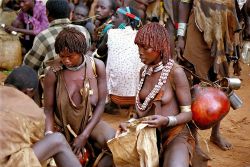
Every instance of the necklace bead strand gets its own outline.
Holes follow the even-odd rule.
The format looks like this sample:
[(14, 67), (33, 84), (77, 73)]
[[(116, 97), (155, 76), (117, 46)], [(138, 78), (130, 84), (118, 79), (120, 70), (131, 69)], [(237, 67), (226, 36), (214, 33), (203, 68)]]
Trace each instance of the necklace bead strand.
[[(140, 92), (145, 79), (146, 75), (148, 75), (147, 70), (148, 72), (148, 66), (145, 66), (143, 72), (142, 71), (142, 76), (137, 89), (136, 98), (136, 105), (139, 110), (144, 111), (145, 111), (148, 105), (155, 97), (159, 92), (161, 88), (166, 82), (171, 69), (173, 67), (174, 61), (175, 60), (169, 59), (169, 61), (164, 67), (162, 64), (162, 69), (158, 68), (161, 69), (158, 71), (162, 70), (161, 74), (158, 80), (158, 82), (154, 87), (152, 90), (145, 99), (143, 103), (141, 105), (139, 95)], [(157, 66), (160, 67), (160, 66), (161, 65)]]

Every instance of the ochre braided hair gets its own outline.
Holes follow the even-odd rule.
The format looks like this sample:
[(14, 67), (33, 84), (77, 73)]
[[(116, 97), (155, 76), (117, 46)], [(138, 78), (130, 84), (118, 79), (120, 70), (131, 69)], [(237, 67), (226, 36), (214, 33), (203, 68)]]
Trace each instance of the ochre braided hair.
[(155, 51), (160, 52), (160, 57), (161, 55), (162, 59), (163, 64), (166, 64), (172, 56), (171, 57), (170, 50), (170, 45), (169, 34), (166, 29), (166, 28), (161, 25), (158, 23), (152, 22), (154, 23), (149, 23), (140, 28), (137, 33), (134, 43), (138, 45), (140, 45), (151, 48)]
[(55, 52), (58, 54), (66, 48), (71, 53), (75, 52), (82, 55), (82, 56), (85, 55), (87, 47), (86, 40), (84, 34), (72, 27), (68, 27), (66, 28), (65, 28), (60, 32), (56, 38), (55, 45)]

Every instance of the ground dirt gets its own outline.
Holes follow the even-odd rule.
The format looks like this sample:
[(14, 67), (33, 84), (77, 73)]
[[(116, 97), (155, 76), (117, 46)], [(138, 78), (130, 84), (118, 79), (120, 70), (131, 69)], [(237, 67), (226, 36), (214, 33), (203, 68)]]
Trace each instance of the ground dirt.
[[(220, 149), (215, 145), (209, 141), (210, 133), (211, 130), (206, 130), (200, 131), (200, 142), (204, 151), (206, 151), (211, 158), (211, 161), (209, 161), (209, 167), (250, 167), (250, 67), (246, 65), (242, 65), (242, 73), (240, 77), (242, 80), (242, 85), (240, 89), (236, 91), (237, 95), (240, 96), (244, 104), (240, 109), (236, 110), (231, 109), (229, 113), (223, 120), (221, 126), (221, 131), (224, 137), (233, 144), (233, 150), (224, 151)], [(114, 128), (118, 127), (119, 122), (127, 120), (126, 110), (121, 110), (119, 115), (113, 115), (104, 113), (103, 119), (110, 123)], [(0, 83), (6, 78), (6, 74), (5, 74), (0, 71)]]

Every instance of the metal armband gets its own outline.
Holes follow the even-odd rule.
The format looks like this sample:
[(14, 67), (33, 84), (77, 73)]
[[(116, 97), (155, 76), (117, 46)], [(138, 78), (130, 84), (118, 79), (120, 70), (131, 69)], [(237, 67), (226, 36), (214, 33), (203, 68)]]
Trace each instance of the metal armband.
[(188, 106), (180, 106), (180, 109), (181, 113), (186, 112), (191, 112), (191, 105), (186, 105)]

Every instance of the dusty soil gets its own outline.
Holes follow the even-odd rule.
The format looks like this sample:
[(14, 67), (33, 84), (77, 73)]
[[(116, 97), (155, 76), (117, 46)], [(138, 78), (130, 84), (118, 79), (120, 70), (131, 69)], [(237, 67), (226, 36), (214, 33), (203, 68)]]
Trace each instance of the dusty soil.
[[(209, 141), (210, 135), (211, 130), (204, 130), (199, 132), (200, 136), (200, 142), (203, 150), (210, 156), (211, 160), (209, 162), (209, 166), (214, 167), (250, 167), (250, 67), (242, 64), (242, 73), (240, 77), (242, 81), (242, 85), (240, 89), (235, 92), (243, 101), (243, 105), (240, 109), (236, 110), (231, 109), (229, 113), (223, 120), (221, 124), (221, 132), (224, 137), (233, 145), (233, 149), (226, 151), (222, 150), (215, 145)], [(128, 119), (126, 117), (126, 110), (122, 110), (123, 113), (119, 115), (104, 114), (103, 118), (107, 121), (112, 124), (113, 127), (117, 128), (118, 122)]]
[[(210, 130), (206, 130), (200, 131), (200, 134), (202, 149), (207, 152), (211, 159), (209, 163), (210, 167), (250, 167), (250, 67), (246, 65), (242, 65), (243, 70), (240, 79), (242, 79), (242, 88), (236, 91), (237, 95), (241, 97), (241, 98), (244, 103), (240, 109), (236, 110), (231, 109), (229, 113), (223, 120), (221, 126), (221, 131), (224, 137), (233, 144), (233, 150), (224, 151), (220, 149), (215, 145), (209, 141), (210, 134)], [(126, 115), (125, 110), (121, 110), (121, 113), (117, 115), (104, 114), (103, 119), (107, 121), (116, 129), (119, 123), (119, 122), (127, 119)], [(6, 74), (5, 74), (0, 71), (0, 83), (6, 78)], [(206, 147), (205, 141), (208, 143)]]

